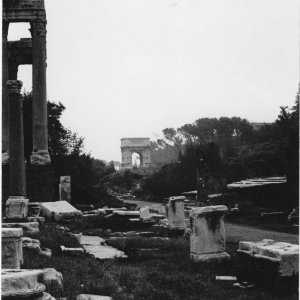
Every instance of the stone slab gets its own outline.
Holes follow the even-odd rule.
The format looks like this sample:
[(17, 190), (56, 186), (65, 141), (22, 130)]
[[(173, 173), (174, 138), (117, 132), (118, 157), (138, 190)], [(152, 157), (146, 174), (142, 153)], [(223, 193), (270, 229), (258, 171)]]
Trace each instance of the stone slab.
[[(2, 228), (2, 238), (19, 238), (23, 236), (23, 229), (21, 228)], [(2, 225), (3, 227), (3, 224)]]
[(93, 295), (89, 294), (81, 294), (76, 297), (76, 300), (112, 300), (112, 298), (108, 296)]
[(24, 232), (37, 233), (39, 232), (39, 223), (37, 222), (16, 222), (12, 223), (2, 223), (2, 228), (19, 228), (23, 230)]
[(216, 206), (212, 206), (196, 207), (191, 210), (190, 215), (191, 217), (196, 214), (199, 215), (215, 212), (226, 212), (228, 210), (227, 206), (223, 205), (218, 205)]
[(41, 209), (42, 213), (45, 217), (49, 219), (54, 218), (54, 220), (59, 221), (65, 219), (69, 219), (77, 217), (81, 217), (82, 215), (81, 211), (78, 210), (69, 203), (66, 201), (57, 201), (55, 202), (45, 202), (41, 203)]
[(68, 248), (64, 246), (60, 246), (62, 253), (70, 256), (83, 256), (84, 254), (84, 249), (82, 248)]
[(299, 245), (281, 242), (275, 242), (274, 240), (266, 239), (259, 242), (247, 242), (243, 241), (239, 242), (239, 248), (238, 252), (242, 252), (256, 258), (268, 260), (275, 262), (279, 262), (279, 272), (280, 276), (291, 276), (299, 273)]
[(230, 256), (228, 253), (224, 252), (220, 252), (220, 253), (201, 254), (197, 254), (193, 253), (190, 254), (191, 259), (197, 262), (218, 262), (226, 260), (230, 260)]
[(1, 294), (3, 298), (8, 297), (17, 297), (14, 299), (19, 299), (25, 296), (32, 296), (36, 295), (41, 294), (45, 291), (45, 287), (43, 284), (39, 283), (39, 279), (43, 274), (41, 270), (25, 270), (27, 269), (22, 270), (2, 269), (1, 274)]

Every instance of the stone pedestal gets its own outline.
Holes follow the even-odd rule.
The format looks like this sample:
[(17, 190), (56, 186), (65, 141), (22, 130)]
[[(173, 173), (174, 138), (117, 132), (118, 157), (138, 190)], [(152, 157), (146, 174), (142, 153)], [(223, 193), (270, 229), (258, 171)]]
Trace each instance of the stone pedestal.
[(71, 177), (69, 176), (62, 176), (60, 177), (59, 192), (59, 200), (62, 201), (66, 201), (70, 203), (71, 203)]
[[(15, 269), (20, 269), (21, 264), (23, 263), (22, 240), (23, 230), (20, 228), (2, 228), (1, 233), (2, 231), (2, 269), (4, 268)], [(2, 284), (3, 286), (3, 281)]]
[(177, 197), (171, 197), (169, 198), (168, 209), (168, 214), (167, 212), (168, 217), (169, 229), (172, 231), (184, 231), (186, 228), (186, 224), (184, 218), (184, 201), (185, 197), (181, 196)]
[(28, 199), (22, 196), (10, 196), (7, 201), (6, 204), (6, 220), (25, 220), (27, 216), (28, 210)]
[(228, 207), (221, 205), (215, 206), (197, 207), (192, 209), (190, 213), (191, 232), (190, 239), (190, 256), (192, 260), (199, 261), (216, 261), (225, 259), (229, 259), (230, 257), (225, 251), (225, 234), (224, 217)]

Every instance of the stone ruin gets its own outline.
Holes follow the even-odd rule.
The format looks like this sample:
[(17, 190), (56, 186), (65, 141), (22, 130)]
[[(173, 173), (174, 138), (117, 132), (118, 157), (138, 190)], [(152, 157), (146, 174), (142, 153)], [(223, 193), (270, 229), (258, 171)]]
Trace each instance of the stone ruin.
[(150, 139), (148, 138), (122, 138), (121, 141), (121, 151), (122, 157), (121, 168), (124, 169), (133, 169), (132, 158), (133, 153), (138, 153), (140, 156), (140, 167), (143, 168), (147, 167), (146, 168), (151, 166), (150, 147)]
[[(2, 170), (3, 174), (2, 191), (3, 200), (7, 198), (4, 222), (2, 226), (2, 280), (1, 293), (3, 298), (42, 299), (55, 299), (45, 292), (46, 288), (45, 282), (41, 282), (41, 275), (47, 276), (42, 270), (20, 270), (23, 262), (23, 246), (22, 242), (23, 230), (33, 230), (38, 231), (38, 222), (29, 222), (37, 220), (39, 207), (38, 202), (52, 198), (51, 185), (48, 181), (51, 177), (50, 160), (48, 149), (48, 125), (46, 83), (46, 16), (44, 0), (19, 0), (15, 1), (3, 0), (2, 29)], [(32, 64), (33, 101), (32, 106), (32, 137), (33, 143), (30, 164), (26, 167), (30, 184), (26, 185), (26, 177), (24, 151), (23, 117), (21, 93), (22, 82), (18, 78), (18, 66), (24, 64)], [(29, 22), (32, 39), (23, 39), (19, 41), (7, 42), (9, 23)], [(51, 255), (51, 253), (41, 251), (38, 244), (26, 242), (27, 249), (37, 249), (42, 254)], [(35, 202), (30, 207), (27, 195)], [(28, 219), (28, 207), (32, 213), (32, 217)]]

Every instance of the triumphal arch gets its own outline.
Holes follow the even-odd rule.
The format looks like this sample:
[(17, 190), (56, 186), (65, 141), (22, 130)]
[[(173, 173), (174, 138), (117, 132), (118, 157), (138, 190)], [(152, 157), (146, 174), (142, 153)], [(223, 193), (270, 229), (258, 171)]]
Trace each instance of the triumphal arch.
[(122, 138), (121, 141), (121, 149), (122, 159), (121, 168), (124, 169), (128, 169), (133, 168), (132, 159), (133, 152), (139, 154), (140, 158), (140, 167), (145, 168), (145, 167), (149, 167), (151, 165), (150, 150), (150, 139), (148, 138)]

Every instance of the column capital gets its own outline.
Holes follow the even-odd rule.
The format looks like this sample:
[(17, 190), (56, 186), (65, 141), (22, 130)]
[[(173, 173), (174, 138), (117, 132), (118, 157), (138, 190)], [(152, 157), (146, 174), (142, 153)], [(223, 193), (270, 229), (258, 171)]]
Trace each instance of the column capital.
[(8, 92), (8, 94), (20, 94), (21, 92), (21, 88), (23, 84), (23, 82), (19, 80), (8, 80), (6, 84)]
[(46, 36), (46, 27), (47, 21), (45, 20), (35, 20), (30, 22), (31, 27), (30, 30), (32, 36), (36, 35), (45, 36)]
[(2, 20), (2, 36), (3, 38), (7, 38), (9, 26), (9, 22), (5, 20)]

